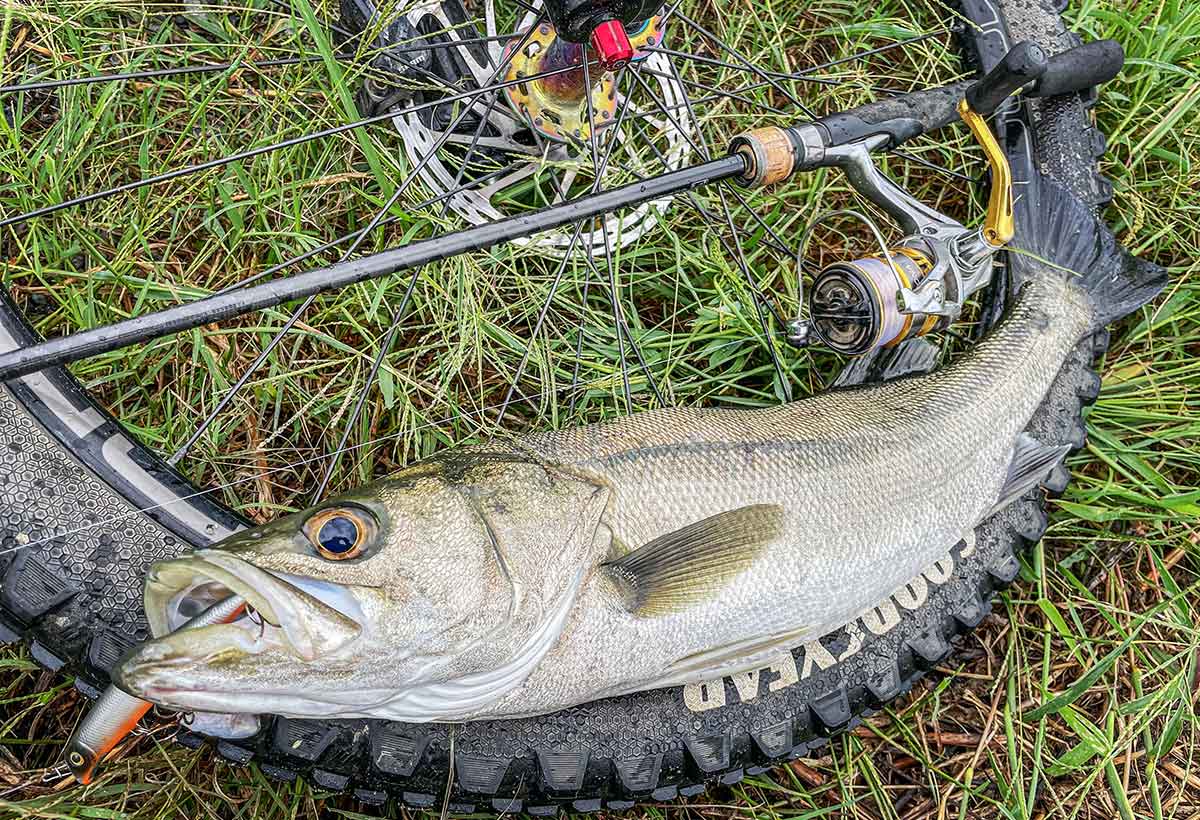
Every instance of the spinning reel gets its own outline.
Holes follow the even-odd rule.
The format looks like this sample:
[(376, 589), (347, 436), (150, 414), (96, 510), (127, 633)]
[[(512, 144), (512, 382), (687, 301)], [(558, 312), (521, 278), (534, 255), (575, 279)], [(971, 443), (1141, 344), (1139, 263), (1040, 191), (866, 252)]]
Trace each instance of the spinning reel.
[(832, 166), (843, 169), (853, 187), (892, 217), (905, 234), (900, 242), (888, 248), (872, 222), (860, 214), (845, 211), (867, 222), (879, 243), (880, 253), (828, 265), (815, 276), (807, 301), (807, 319), (803, 314), (804, 249), (815, 225), (833, 214), (824, 215), (807, 230), (798, 255), (802, 314), (789, 325), (788, 342), (800, 348), (815, 340), (840, 353), (857, 356), (941, 329), (958, 320), (969, 297), (992, 281), (993, 255), (1010, 241), (1014, 231), (1012, 177), (1008, 162), (985, 120), (1013, 91), (1041, 78), (1050, 66), (1045, 53), (1037, 45), (1027, 41), (1015, 47), (987, 77), (966, 89), (956, 109), (984, 150), (993, 178), (986, 216), (981, 227), (970, 228), (922, 203), (880, 171), (871, 158), (872, 152), (889, 148), (920, 132), (921, 123), (903, 116), (869, 124), (850, 112), (789, 128), (765, 128), (740, 136), (732, 148), (747, 158), (749, 170), (743, 181), (753, 186), (770, 184), (798, 171)]
[[(982, 228), (972, 229), (926, 206), (883, 174), (871, 160), (870, 151), (883, 146), (886, 137), (880, 135), (827, 151), (823, 162), (843, 168), (855, 189), (887, 212), (906, 234), (894, 247), (881, 246), (878, 254), (828, 265), (816, 275), (808, 299), (808, 318), (799, 317), (789, 325), (789, 342), (802, 347), (814, 336), (829, 348), (847, 355), (862, 355), (875, 349), (892, 347), (907, 339), (943, 329), (958, 319), (968, 298), (991, 281), (993, 254), (1004, 247), (1013, 236), (1013, 202), (1011, 172), (1005, 156), (982, 116), (964, 98), (958, 110), (983, 148), (992, 173), (992, 193)], [(803, 244), (797, 262), (803, 300)]]

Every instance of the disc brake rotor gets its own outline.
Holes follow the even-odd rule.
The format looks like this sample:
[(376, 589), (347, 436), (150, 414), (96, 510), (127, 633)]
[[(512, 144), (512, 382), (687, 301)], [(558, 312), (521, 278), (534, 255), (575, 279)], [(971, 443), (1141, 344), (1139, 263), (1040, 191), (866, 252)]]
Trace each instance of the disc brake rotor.
[[(593, 155), (583, 68), (577, 71), (514, 85), (494, 95), (486, 93), (471, 102), (471, 113), (447, 136), (448, 122), (424, 112), (398, 114), (392, 119), (411, 167), (417, 167), (433, 152), (418, 174), (436, 199), (473, 226), (490, 223), (520, 212), (503, 195), (532, 180), (555, 192), (552, 201), (575, 197), (594, 184)], [(667, 120), (652, 100), (640, 101), (621, 92), (637, 86), (629, 79), (620, 90), (617, 76), (597, 69), (591, 72), (591, 118), (595, 123), (596, 154), (602, 158), (611, 151), (611, 162), (603, 163), (602, 189), (675, 170), (689, 163), (695, 128), (686, 107), (684, 91), (666, 54), (641, 50), (635, 54), (646, 70), (642, 75), (674, 120)], [(495, 72), (519, 41), (478, 43), (478, 32), (463, 23), (470, 19), (459, 0), (437, 0), (416, 5), (404, 13), (405, 21), (419, 32), (433, 32), (459, 46), (445, 50), (464, 75), (464, 88), (481, 87), (582, 63), (586, 48), (561, 40), (549, 22), (537, 26), (501, 78)], [(654, 227), (671, 202), (665, 197), (611, 216), (574, 240), (574, 229), (552, 231), (512, 243), (559, 255), (566, 254), (574, 243), (577, 250), (599, 257), (632, 243)], [(466, 186), (480, 172), (463, 168), (463, 157), (474, 146), (472, 157), (487, 155), (505, 170), (482, 184)], [(663, 42), (661, 19), (653, 17), (629, 36), (636, 50)], [(495, 0), (482, 3), (487, 37), (496, 37)], [(515, 28), (524, 33), (538, 20), (533, 10)], [(479, 118), (487, 118), (483, 129), (477, 128)], [(629, 105), (622, 124), (619, 111)], [(639, 151), (649, 139), (654, 146)]]

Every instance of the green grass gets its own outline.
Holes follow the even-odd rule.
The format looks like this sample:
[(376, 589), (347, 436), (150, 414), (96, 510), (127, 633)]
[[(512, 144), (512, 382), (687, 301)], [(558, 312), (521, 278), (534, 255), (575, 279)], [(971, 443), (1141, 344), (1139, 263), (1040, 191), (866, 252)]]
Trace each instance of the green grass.
[[(1199, 197), (1200, 8), (1188, 2), (1106, 2), (1073, 8), (1078, 31), (1123, 42), (1129, 59), (1123, 76), (1106, 87), (1095, 115), (1110, 141), (1103, 169), (1117, 192), (1107, 216), (1129, 248), (1170, 268), (1173, 284), (1157, 304), (1123, 323), (1104, 362), (1105, 391), (1089, 413), (1089, 446), (1070, 460), (1076, 481), (1055, 507), (1047, 537), (1025, 562), (1021, 581), (955, 657), (908, 696), (827, 747), (825, 754), (689, 801), (644, 809), (644, 817), (673, 814), (811, 817), (1194, 817), (1200, 809), (1200, 767), (1194, 764), (1200, 640), (1197, 629), (1200, 344)], [(185, 164), (338, 124), (352, 116), (359, 70), (331, 60), (321, 3), (290, 22), (265, 3), (239, 1), (183, 26), (167, 4), (66, 0), (47, 4), (0, 4), (4, 78), (67, 63), (75, 75), (126, 66), (316, 54), (326, 59), (294, 68), (69, 89), (53, 104), (24, 97), (14, 126), (0, 124), (0, 200), (6, 215)], [(5, 281), (45, 334), (104, 324), (211, 292), (359, 226), (387, 200), (407, 167), (394, 132), (376, 126), (35, 221), (25, 231), (0, 234)], [(567, 425), (627, 412), (607, 288), (593, 279), (584, 300), (585, 267), (572, 264), (537, 339), (520, 389), (528, 396), (497, 426), (497, 414), (554, 274), (555, 261), (527, 250), (503, 248), (421, 270), (410, 310), (349, 443), (363, 446), (342, 459), (336, 486), (349, 487), (448, 445), (499, 432)], [(261, 520), (305, 504), (362, 385), (408, 279), (400, 275), (322, 298), (181, 466), (249, 518)], [(294, 817), (330, 810), (351, 818), (364, 807), (301, 784), (283, 784), (167, 743), (167, 724), (127, 745), (91, 788), (40, 781), (82, 709), (69, 681), (42, 672), (21, 648), (0, 653), (0, 817)], [(669, 402), (761, 406), (782, 397), (744, 278), (712, 229), (678, 206), (651, 236), (621, 253), (619, 291), (633, 334)], [(288, 316), (279, 309), (82, 362), (73, 371), (132, 431), (164, 453), (176, 448)], [(686, 3), (686, 7), (765, 64), (792, 70), (933, 29), (938, 16), (916, 0)], [(796, 86), (817, 111), (837, 110), (872, 97), (867, 84), (900, 89), (949, 81), (961, 70), (944, 37), (823, 74), (854, 81), (846, 87)], [(758, 212), (792, 243), (817, 211), (857, 203), (840, 175), (820, 173), (753, 201)], [(980, 214), (979, 192), (894, 158), (887, 168), (925, 199), (964, 219)], [(794, 311), (795, 269), (773, 256), (743, 213), (747, 254), (758, 286)], [(400, 220), (368, 241), (370, 249), (432, 234), (458, 223), (412, 207), (427, 194), (416, 185), (391, 212)], [(836, 357), (779, 349), (795, 395), (814, 393), (837, 371)], [(705, 108), (704, 131), (716, 146), (743, 126), (774, 121), (726, 102)], [(981, 169), (978, 154), (960, 134), (949, 143), (926, 140), (911, 150), (975, 176)], [(861, 233), (817, 235), (814, 259), (870, 250)], [(658, 404), (648, 379), (635, 363), (630, 370), (633, 410)], [(734, 71), (688, 75), (734, 88), (747, 82)], [(692, 50), (697, 38), (676, 27), (667, 36), (673, 48)], [(527, 204), (545, 193), (545, 178), (514, 197)], [(581, 391), (567, 395), (578, 362)], [(578, 361), (576, 326), (587, 328)]]

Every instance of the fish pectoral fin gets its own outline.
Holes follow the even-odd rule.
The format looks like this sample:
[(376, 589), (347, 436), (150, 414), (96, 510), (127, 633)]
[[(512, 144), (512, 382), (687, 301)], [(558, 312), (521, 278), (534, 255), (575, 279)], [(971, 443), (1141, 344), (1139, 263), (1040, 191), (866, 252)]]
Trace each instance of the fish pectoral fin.
[(765, 504), (748, 506), (715, 515), (661, 536), (620, 558), (602, 564), (622, 590), (627, 608), (638, 615), (660, 615), (681, 610), (694, 603), (709, 598), (752, 564), (782, 531), (783, 511), (779, 505)]
[(1023, 432), (1018, 438), (1013, 458), (999, 498), (989, 514), (993, 514), (1006, 507), (1044, 480), (1050, 472), (1070, 450), (1070, 445), (1046, 445)]

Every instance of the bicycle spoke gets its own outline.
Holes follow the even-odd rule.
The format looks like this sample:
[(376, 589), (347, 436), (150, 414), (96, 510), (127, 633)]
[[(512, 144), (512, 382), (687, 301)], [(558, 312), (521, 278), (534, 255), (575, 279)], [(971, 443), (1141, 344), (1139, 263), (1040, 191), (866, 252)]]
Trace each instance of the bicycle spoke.
[[(213, 420), (229, 403), (303, 315), (316, 299), (316, 294), (310, 296), (297, 308), (284, 326), (272, 339), (252, 364), (220, 401), (216, 409), (202, 424), (187, 442), (173, 454), (171, 464), (181, 459)], [(358, 232), (349, 248), (344, 252), (339, 262), (346, 262), (363, 241), (381, 222), (403, 193), (446, 142), (447, 138), (471, 110), (469, 105), (461, 111), (455, 119), (396, 188), (382, 208), (377, 211), (368, 225)], [(494, 72), (493, 79), (501, 75), (510, 62), (507, 58)], [(407, 303), (407, 293), (399, 311), (402, 312)], [(326, 476), (326, 484), (334, 468), (332, 464)], [(410, 282), (415, 284), (416, 276), (415, 272)], [(533, 31), (532, 26), (526, 36)], [(516, 48), (508, 56), (516, 53)], [(350, 434), (348, 425), (346, 435)]]
[[(610, 296), (627, 406), (631, 406), (632, 401), (625, 347), (626, 341), (637, 359), (661, 405), (665, 402), (651, 371), (632, 334), (619, 303), (619, 290), (615, 275), (616, 266), (612, 256), (612, 243), (608, 233), (607, 221), (601, 221), (606, 261), (610, 274)], [(587, 104), (589, 123), (590, 146), (593, 157), (594, 178), (591, 192), (596, 193), (601, 189), (603, 176), (610, 162), (618, 140), (613, 137), (602, 159), (597, 156), (594, 122), (594, 108), (589, 94)], [(564, 258), (555, 274), (548, 295), (541, 308), (530, 338), (537, 339), (564, 272), (567, 259), (574, 250), (580, 237), (583, 223), (578, 222)], [(532, 342), (525, 351), (502, 404), (497, 423), (501, 422), (514, 396), (531, 354)], [(589, 269), (584, 298), (585, 302), (591, 274), (600, 275), (590, 251), (582, 254)], [(615, 124), (619, 126), (630, 107), (627, 103), (618, 116)], [(573, 385), (578, 379), (580, 349), (577, 353), (573, 381)], [(585, 88), (590, 89), (590, 70), (584, 64)], [(589, 246), (594, 247), (594, 225), (589, 230)], [(627, 70), (623, 69), (617, 79), (618, 84)], [(565, 199), (565, 193), (559, 188), (558, 196)]]
[[(415, 268), (405, 293), (370, 373), (356, 403), (355, 408), (345, 426), (338, 447), (339, 452), (351, 434), (363, 407), (367, 396), (373, 387), (379, 371), (413, 291), (421, 268)], [(384, 210), (385, 212), (410, 181), (416, 179), (420, 172), (444, 145), (450, 136), (472, 110), (472, 105), (467, 105), (456, 117), (428, 150), (406, 178)], [(492, 83), (506, 71), (515, 55), (522, 49), (534, 30), (540, 25), (543, 17), (539, 14), (532, 22), (526, 32), (495, 69), (491, 77)], [(323, 496), (331, 480), (341, 455), (337, 455), (332, 459), (314, 496), (313, 504), (318, 502)], [(500, 92), (496, 91), (476, 133), (478, 137), (499, 96)], [(463, 162), (463, 170), (469, 160)]]
[[(644, 50), (665, 55), (674, 59), (681, 59), (705, 65), (729, 69), (761, 76), (756, 72), (746, 66), (703, 55), (681, 51), (661, 46), (647, 46)], [(843, 81), (832, 78), (811, 77), (806, 75), (793, 75), (776, 72), (766, 72), (776, 78), (832, 86), (842, 85)], [(755, 90), (771, 85), (770, 78), (765, 78), (752, 85), (746, 87), (742, 90)]]
[[(605, 218), (601, 224), (606, 268), (609, 274), (609, 298), (617, 344), (619, 362), (621, 370), (623, 391), (627, 412), (632, 411), (632, 400), (628, 364), (625, 352), (625, 344), (627, 337), (622, 328), (623, 319), (619, 299), (611, 240)], [(609, 145), (599, 167), (595, 168), (596, 177), (595, 184), (597, 190), (600, 186), (602, 177), (607, 168), (619, 138), (621, 122), (630, 105), (627, 98), (617, 119), (617, 127), (609, 141)], [(599, 280), (600, 274), (590, 251), (586, 256), (587, 265)], [(594, 222), (588, 229), (589, 247), (594, 248)], [(617, 80), (617, 93), (620, 94), (620, 79), (629, 72), (623, 67)], [(633, 339), (627, 338), (631, 345)]]
[(218, 64), (204, 64), (170, 68), (152, 69), (119, 73), (101, 74), (52, 80), (28, 82), (0, 87), (0, 94), (9, 93), (52, 90), (60, 88), (112, 82), (135, 81), (158, 78), (220, 72), (235, 68), (242, 69), (261, 70), (267, 68), (292, 66), (321, 61), (321, 56), (304, 56), (243, 62), (235, 61)]
[(925, 159), (917, 155), (894, 148), (888, 152), (897, 156), (913, 162), (935, 171), (972, 184), (976, 184), (979, 180), (962, 173)]
[[(508, 34), (484, 36), (477, 36), (455, 40), (451, 43), (425, 43), (421, 42), (410, 46), (404, 43), (388, 47), (389, 52), (421, 51), (431, 49), (456, 47), (462, 44), (479, 44), (504, 41), (516, 36), (517, 32), (513, 32)], [(351, 39), (358, 39), (364, 32), (354, 33), (331, 21), (326, 21), (326, 25), (333, 31)], [(287, 10), (291, 17), (293, 10), (288, 0), (268, 0), (275, 6)], [(426, 37), (448, 33), (459, 29), (453, 28), (444, 28), (421, 36)], [(463, 30), (474, 30), (474, 22), (467, 21), (462, 24)]]
[(434, 101), (418, 104), (398, 111), (394, 110), (285, 140), (177, 169), (152, 177), (140, 179), (101, 191), (88, 194), (1, 220), (0, 227), (5, 227), (70, 208), (219, 167), (344, 133), (366, 126), (390, 120), (400, 114), (416, 112), (466, 99), (473, 99), (524, 82), (558, 75), (576, 68), (567, 67), (543, 72), (524, 78), (497, 83), (479, 90), (467, 91)]
[(705, 28), (685, 14), (679, 12), (678, 16), (690, 27), (708, 39), (743, 64), (753, 73), (770, 84), (810, 118), (816, 119), (816, 115), (803, 103), (775, 79), (761, 69), (738, 50)]
[(769, 112), (785, 116), (788, 112), (768, 104), (756, 101), (735, 92), (721, 90), (713, 86), (696, 81), (686, 79), (677, 75), (673, 77), (668, 74), (643, 66), (640, 71), (660, 78), (673, 79), (682, 84), (708, 92), (723, 99), (739, 101)]
[(571, 259), (582, 233), (584, 222), (577, 223), (575, 231), (565, 252), (561, 258), (545, 299), (542, 304), (515, 374), (510, 383), (503, 400), (500, 405), (496, 422), (497, 426), (502, 423), (509, 406), (514, 399), (519, 384), (532, 353), (533, 347), (548, 313), (568, 263)]
[[(568, 262), (575, 250), (581, 237), (584, 224), (581, 220), (577, 225), (553, 278), (547, 296), (542, 305), (524, 352), (500, 408), (497, 419), (497, 424), (502, 423), (508, 407), (513, 399), (532, 352), (533, 343), (538, 337), (566, 268)], [(585, 85), (584, 85), (589, 117), (589, 134), (593, 159), (593, 168), (594, 176), (592, 190), (593, 194), (600, 189), (603, 171), (597, 160), (589, 65), (585, 59), (583, 66)], [(583, 256), (590, 258), (592, 241), (589, 230), (589, 249)], [(557, 192), (560, 197), (565, 199), (564, 193), (560, 188)], [(536, 129), (532, 132), (539, 143)]]
[[(459, 186), (477, 149), (480, 138), (501, 96), (500, 92), (496, 92), (489, 103), (476, 128), (451, 187)], [(440, 216), (445, 219), (451, 203), (451, 198), (446, 198), (442, 205)], [(453, 129), (447, 129), (448, 133)]]
[(808, 67), (804, 71), (809, 72), (832, 67), (852, 62), (858, 62), (893, 49), (902, 48), (934, 38), (950, 32), (950, 27), (942, 27), (942, 28), (906, 39), (898, 41), (829, 61)]
[[(746, 281), (751, 293), (751, 297), (764, 335), (764, 340), (787, 401), (791, 399), (791, 388), (778, 356), (763, 307), (765, 300), (761, 295), (754, 278), (741, 241), (741, 237), (735, 226), (725, 193), (725, 186), (719, 185), (717, 190), (721, 203), (725, 222), (733, 241), (734, 258)], [(663, 114), (683, 133), (682, 127), (674, 116), (670, 114), (646, 81), (640, 75), (640, 71), (634, 70), (633, 75)], [(711, 154), (703, 140), (698, 146), (693, 140), (693, 144), (705, 159), (709, 159)], [(681, 92), (690, 115), (694, 120), (694, 111), (685, 88)], [(782, 326), (782, 319), (771, 309), (776, 319)]]
[[(225, 429), (263, 409), (248, 449), (260, 469), (309, 454), (314, 467), (272, 480), (278, 504), (290, 504), (303, 476), (301, 507), (381, 469), (394, 458), (376, 444), (401, 416), (423, 418), (424, 398), (457, 402), (454, 374), (437, 360), (451, 350), (482, 367), (474, 408), (487, 416), (455, 428), (489, 433), (532, 407), (592, 415), (765, 389), (790, 397), (789, 360), (778, 340), (783, 304), (771, 295), (777, 269), (794, 270), (796, 226), (805, 223), (809, 199), (748, 190), (710, 158), (725, 153), (724, 137), (740, 130), (842, 107), (880, 84), (924, 86), (924, 72), (890, 70), (941, 48), (936, 14), (913, 26), (822, 28), (797, 34), (783, 25), (809, 24), (808, 15), (765, 18), (761, 29), (708, 8), (679, 13), (684, 0), (667, 2), (658, 19), (677, 18), (618, 78), (594, 76), (586, 42), (583, 62), (505, 82), (486, 79), (521, 34), (497, 34), (497, 1), (470, 2), (465, 19), (431, 3), (380, 2), (361, 32), (338, 24), (337, 4), (300, 8), (291, 0), (252, 3), (258, 14), (220, 21), (240, 36), (212, 42), (186, 35), (143, 37), (93, 60), (94, 40), (63, 48), (51, 30), (44, 44), (56, 64), (16, 51), (0, 94), (85, 86), (125, 107), (128, 89), (97, 84), (164, 80), (146, 96), (161, 95), (164, 111), (141, 123), (174, 129), (171, 106), (198, 105), (195, 121), (242, 122), (257, 104), (286, 124), (277, 133), (246, 131), (242, 146), (199, 140), (171, 150), (169, 134), (145, 136), (122, 110), (91, 166), (44, 189), (43, 198), (80, 197), (0, 219), (0, 228), (90, 202), (88, 217), (107, 220), (126, 206), (213, 188), (208, 220), (178, 241), (163, 219), (148, 223), (144, 244), (178, 266), (182, 284), (195, 285), (226, 257), (259, 272), (242, 279), (221, 274), (220, 301), (170, 314), (144, 306), (143, 325), (118, 321), (53, 348), (41, 346), (27, 358), (0, 353), (0, 379), (268, 307), (273, 310), (231, 338), (248, 340), (217, 355), (237, 379), (229, 388), (202, 378), (201, 389), (178, 398), (203, 418), (195, 429), (172, 425), (189, 438), (168, 461), (209, 462), (221, 484), (248, 463), (246, 453), (218, 456)], [(474, 305), (485, 332), (456, 341), (435, 322), (428, 340), (423, 315), (443, 282), (423, 265), (518, 239), (529, 250), (480, 280), (469, 262), (452, 298)], [(314, 308), (319, 293), (406, 270), (383, 290), (384, 308), (355, 334), (349, 362), (325, 349), (329, 296)], [(286, 140), (281, 137), (345, 121), (328, 107), (322, 69), (306, 65), (330, 60), (365, 89), (379, 114)], [(394, 128), (358, 136), (382, 153), (384, 191), (343, 193), (342, 156), (359, 157), (359, 142), (338, 136), (395, 119)], [(928, 144), (895, 152), (923, 184), (939, 172), (956, 181), (981, 182), (955, 170), (963, 154)], [(138, 278), (121, 279), (122, 263), (152, 269), (131, 238), (119, 235), (99, 243), (82, 234), (88, 253), (110, 259), (118, 298)], [(350, 219), (354, 227), (301, 233), (294, 256), (274, 229), (277, 214), (297, 224)], [(729, 373), (706, 371), (701, 359), (726, 346), (746, 369)], [(529, 34), (527, 9), (543, 20), (530, 0), (509, 0), (504, 22)], [(513, 106), (502, 89), (575, 71), (569, 82), (545, 83)], [(380, 385), (412, 376), (399, 406), (383, 408)], [(24, 106), (31, 135), (40, 140), (53, 109)], [(133, 161), (120, 168), (118, 150), (142, 140), (144, 181)], [(566, 143), (586, 105), (587, 145)], [(41, 320), (47, 336), (62, 332), (70, 317)], [(28, 193), (12, 197), (6, 214), (37, 203)], [(531, 53), (523, 70), (563, 64)], [(160, 343), (146, 349), (148, 361), (177, 351)], [(221, 247), (202, 247), (207, 228), (221, 232)], [(170, 181), (240, 162), (246, 163), (183, 183)], [(163, 188), (122, 200), (108, 198), (160, 183)], [(832, 59), (795, 70), (795, 63), (826, 52)], [(719, 279), (688, 282), (689, 265)], [(40, 248), (18, 241), (19, 265)], [(524, 121), (520, 110), (539, 111), (542, 129)], [(487, 338), (517, 340), (489, 353)], [(751, 337), (761, 331), (772, 368)], [(894, 59), (872, 57), (908, 46), (913, 50)], [(316, 57), (313, 40), (338, 44)], [(736, 327), (723, 318), (732, 294)], [(401, 356), (411, 337), (420, 357)], [(248, 179), (274, 171), (270, 186)], [(77, 229), (76, 218), (44, 223)], [(695, 169), (686, 186), (679, 167)], [(716, 196), (697, 189), (716, 181)], [(428, 224), (410, 215), (427, 208)]]
[[(181, 461), (244, 387), (252, 375), (259, 370), (274, 349), (278, 346), (315, 300), (316, 296), (311, 296), (291, 315), (286, 323), (271, 339), (258, 356), (243, 372), (237, 381), (223, 395), (219, 402), (197, 427), (189, 438), (166, 460), (173, 465)], [(370, 224), (363, 228), (332, 240), (302, 254), (290, 258), (255, 275), (219, 291), (225, 293), (251, 284), (289, 267), (309, 259), (348, 241), (357, 240), (361, 241), (372, 228)], [(417, 210), (436, 204), (474, 186), (481, 185), (491, 177), (504, 173), (513, 166), (507, 166), (458, 188), (427, 199), (413, 207)], [(399, 222), (400, 217), (392, 216), (379, 221), (374, 227), (381, 227)], [(349, 252), (341, 258), (348, 258)]]
[[(218, 295), (248, 286), (290, 267), (361, 236), (368, 230), (364, 227), (338, 237), (301, 254), (289, 258), (271, 267), (217, 291)], [(411, 210), (418, 211), (431, 206), (439, 204), (475, 187), (479, 187), (524, 165), (521, 163), (512, 163), (440, 194), (425, 199), (412, 206)], [(378, 223), (377, 228), (391, 225), (401, 220), (401, 216), (392, 216), (384, 219)]]
[[(788, 248), (785, 242), (775, 229), (759, 216), (742, 193), (733, 184), (726, 187), (738, 201), (764, 230), (768, 234), (769, 240), (766, 245), (777, 253), (785, 263), (789, 263), (796, 257), (796, 252)], [(711, 159), (711, 149), (704, 135), (700, 134), (701, 141), (699, 145), (691, 135), (681, 130), (682, 126), (667, 110), (664, 104), (652, 92), (648, 84), (642, 81), (643, 87), (650, 91), (652, 99), (673, 126), (682, 133), (694, 150), (705, 159)], [(716, 221), (716, 217), (700, 206), (697, 199), (693, 194), (689, 198), (702, 216), (711, 221)], [(684, 89), (684, 105), (694, 118), (693, 101)], [(678, 68), (673, 61), (669, 61), (669, 66), (675, 78), (679, 78)], [(665, 160), (651, 141), (651, 146), (663, 161), (665, 168)]]
[[(212, 412), (206, 417), (189, 438), (168, 460), (168, 464), (175, 464), (182, 459), (224, 409), (229, 405), (251, 377), (264, 363), (316, 300), (317, 294), (309, 295), (293, 312), (285, 324), (272, 338), (248, 368), (246, 368), (235, 384), (228, 389)], [(340, 262), (346, 262), (368, 234), (380, 224), (382, 218), (398, 199), (404, 187), (400, 185), (382, 209), (378, 210), (369, 224), (354, 235), (354, 240), (341, 256)], [(281, 267), (292, 262), (289, 260), (276, 267)]]
[(400, 304), (381, 343), (366, 380), (358, 395), (353, 409), (345, 425), (337, 446), (332, 453), (322, 478), (311, 500), (312, 505), (319, 503), (326, 493), (355, 425), (360, 417), (367, 398), (375, 384), (385, 358), (390, 350), (422, 268), (414, 270)]
[(584, 74), (585, 102), (588, 120), (589, 146), (594, 179), (594, 186), (598, 185), (602, 174), (600, 167), (598, 150), (594, 100), (592, 96), (592, 89), (590, 69), (586, 61), (584, 61), (583, 70)]
[[(807, 67), (797, 72), (786, 72), (774, 70), (760, 69), (761, 75), (780, 79), (831, 84), (840, 84), (844, 82), (831, 78), (812, 77), (811, 72), (853, 62), (857, 62), (887, 51), (919, 43), (950, 32), (950, 27), (944, 27), (937, 30), (822, 63)], [(744, 65), (739, 65), (714, 58), (670, 49), (660, 45), (644, 47), (648, 51), (665, 53), (675, 57), (746, 72), (759, 73)]]
[[(672, 78), (681, 83), (698, 87), (705, 91), (711, 92), (709, 97), (704, 98), (705, 102), (717, 99), (736, 99), (779, 114), (786, 114), (783, 110), (755, 102), (743, 96), (739, 92), (755, 90), (768, 85), (765, 80), (742, 88), (732, 92), (724, 91), (682, 78), (672, 59), (671, 65), (674, 77), (644, 66), (640, 68), (640, 72), (649, 73), (655, 76)], [(964, 181), (975, 183), (975, 179), (910, 153), (893, 148), (890, 152), (934, 170)], [(732, 64), (662, 48), (650, 49), (674, 57), (712, 62), (725, 67), (737, 69), (741, 67)], [(923, 40), (936, 36), (937, 32), (875, 49), (869, 52), (863, 52), (864, 55), (874, 54), (893, 47)], [(798, 80), (811, 79), (798, 75), (779, 75)], [(822, 79), (822, 82), (839, 86), (839, 81)], [(824, 65), (836, 64), (852, 58), (844, 58)], [(728, 188), (736, 197), (742, 199), (741, 195), (732, 188)], [(760, 224), (769, 231), (771, 230), (760, 219)], [(673, 107), (677, 109), (686, 105)], [(701, 101), (693, 100), (693, 104)]]

